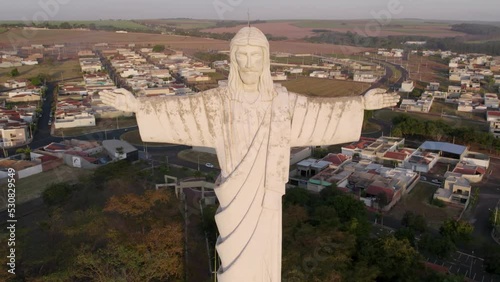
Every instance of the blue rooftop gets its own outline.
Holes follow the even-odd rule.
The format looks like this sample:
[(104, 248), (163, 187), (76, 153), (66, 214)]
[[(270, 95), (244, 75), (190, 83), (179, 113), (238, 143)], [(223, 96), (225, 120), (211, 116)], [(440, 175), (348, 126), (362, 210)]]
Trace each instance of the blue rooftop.
[(424, 150), (439, 151), (450, 153), (458, 155), (462, 155), (467, 149), (467, 147), (450, 143), (445, 142), (425, 141), (420, 147), (420, 149)]

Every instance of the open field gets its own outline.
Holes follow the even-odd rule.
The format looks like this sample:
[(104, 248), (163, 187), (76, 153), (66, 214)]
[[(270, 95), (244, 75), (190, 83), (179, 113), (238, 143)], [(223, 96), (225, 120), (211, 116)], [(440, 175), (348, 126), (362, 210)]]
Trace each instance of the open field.
[(390, 216), (399, 220), (401, 220), (406, 211), (411, 211), (423, 215), (426, 219), (430, 227), (437, 230), (441, 225), (444, 220), (452, 218), (457, 218), (460, 214), (462, 210), (458, 208), (450, 207), (445, 207), (441, 208), (430, 204), (430, 200), (437, 189), (437, 186), (420, 182), (413, 189), (408, 195), (404, 196), (388, 214)]
[(360, 95), (362, 93), (370, 87), (370, 84), (358, 82), (316, 78), (306, 77), (300, 77), (294, 80), (290, 80), (282, 83), (289, 91), (294, 92), (301, 94), (307, 95), (329, 97), (356, 96)]
[[(90, 175), (92, 171), (82, 169), (72, 168), (65, 165), (62, 165), (55, 169), (45, 172), (21, 179), (16, 182), (16, 204), (21, 204), (39, 197), (42, 193), (49, 185), (59, 183), (66, 182), (77, 183), (80, 177)], [(7, 185), (5, 184), (0, 186), (0, 190), (2, 191), (2, 195), (6, 195)], [(2, 208), (4, 208), (6, 204), (2, 203)]]
[(123, 128), (133, 127), (137, 125), (137, 122), (135, 118), (120, 118), (116, 119), (96, 119), (96, 126), (90, 127), (82, 127), (72, 128), (58, 129), (54, 130), (54, 136), (65, 137), (78, 136), (91, 133), (97, 132), (101, 132), (105, 130), (111, 130)]
[(450, 83), (449, 82), (447, 73), (449, 68), (444, 62), (440, 62), (433, 58), (429, 57), (425, 57), (418, 55), (411, 55), (409, 60), (405, 66), (410, 73), (410, 79), (415, 80), (426, 82), (439, 82), (442, 84)]
[(271, 62), (284, 64), (288, 64), (309, 65), (316, 64), (320, 65), (321, 61), (319, 58), (311, 56), (299, 57), (294, 56), (290, 57), (277, 57), (271, 56)]
[[(134, 43), (146, 45), (149, 44), (163, 44), (170, 48), (181, 49), (189, 54), (193, 54), (199, 51), (218, 50), (229, 50), (229, 42), (220, 40), (184, 36), (166, 35), (143, 33), (131, 32), (124, 34), (119, 34), (114, 32), (98, 31), (68, 30), (42, 30), (36, 31), (35, 35), (29, 39), (24, 36), (21, 29), (13, 29), (8, 32), (0, 34), (0, 47), (12, 48), (11, 42), (11, 38), (15, 38), (18, 46), (30, 44), (45, 44), (49, 45), (58, 44), (78, 44), (82, 48), (92, 48), (93, 44), (105, 42), (112, 44), (125, 44)], [(373, 49), (359, 47), (347, 46), (342, 47), (338, 45), (310, 43), (309, 42), (281, 41), (270, 41), (271, 52), (308, 53), (320, 53), (324, 54), (333, 53), (344, 53), (351, 54), (368, 51)]]
[[(291, 22), (268, 22), (264, 23), (259, 23), (251, 25), (258, 28), (265, 34), (270, 34), (274, 36), (284, 36), (290, 39), (301, 39), (307, 36), (313, 36), (314, 34), (310, 28), (304, 28), (293, 25)], [(234, 33), (246, 25), (244, 24), (232, 27), (226, 27), (212, 28), (201, 30), (205, 32), (218, 33)]]
[[(59, 25), (62, 23), (66, 22), (72, 25), (84, 25), (89, 26), (87, 25), (93, 24), (97, 27), (106, 27), (110, 26), (119, 29), (131, 29), (139, 31), (144, 31), (150, 29), (146, 26), (130, 20), (103, 20), (87, 21), (83, 20), (81, 21), (49, 21), (48, 23), (51, 25)], [(26, 24), (22, 21), (0, 21), (0, 24)]]
[[(253, 25), (267, 34), (271, 34), (274, 36), (285, 36), (291, 39), (301, 39), (307, 36), (314, 36), (316, 33), (312, 30), (319, 29), (340, 32), (344, 33), (349, 32), (366, 33), (366, 26), (377, 24), (376, 20), (370, 19), (365, 20), (297, 20), (275, 21), (263, 23), (258, 23)], [(416, 35), (434, 37), (445, 37), (464, 36), (464, 33), (452, 31), (450, 23), (440, 22), (432, 22), (420, 20), (394, 20), (389, 24), (382, 26), (380, 32), (371, 36), (408, 35)], [(244, 24), (234, 27), (209, 28), (202, 31), (217, 33), (235, 32), (244, 26)]]
[(202, 152), (199, 152), (191, 150), (185, 150), (178, 153), (178, 158), (194, 163), (199, 163), (201, 167), (202, 166), (205, 166), (206, 163), (210, 163), (214, 165), (215, 168), (219, 168), (219, 165), (218, 160), (216, 155)]
[[(54, 79), (71, 78), (81, 76), (81, 69), (78, 60), (68, 60), (66, 61), (55, 61), (51, 63), (46, 62), (38, 65), (30, 66), (25, 66), (17, 67), (18, 71), (20, 72), (20, 76), (14, 77), (17, 79), (21, 78), (26, 79), (37, 76), (39, 74), (46, 74)], [(12, 78), (9, 73), (14, 68), (0, 68), (0, 84)]]
[(389, 110), (379, 110), (374, 112), (374, 118), (376, 118), (384, 121), (391, 122), (394, 117), (405, 114), (409, 115), (415, 118), (427, 121), (435, 121), (440, 120), (449, 125), (455, 127), (467, 126), (468, 127), (473, 127), (480, 130), (486, 131), (489, 126), (483, 121), (478, 121), (466, 119), (456, 118), (442, 117), (436, 114), (433, 115), (428, 113), (406, 112), (393, 111)]
[[(419, 20), (392, 20), (389, 24), (381, 26), (381, 31), (376, 36), (403, 35), (417, 35), (433, 37), (445, 37), (464, 36), (464, 33), (452, 31), (450, 23), (440, 22), (435, 22)], [(297, 27), (305, 29), (325, 29), (340, 32), (354, 32), (359, 31), (366, 33), (365, 29), (367, 25), (379, 24), (373, 19), (368, 19), (366, 20), (309, 20), (293, 21), (292, 24)]]
[(147, 19), (145, 20), (138, 20), (137, 22), (148, 24), (159, 25), (166, 26), (174, 28), (187, 29), (196, 29), (200, 28), (201, 29), (215, 27), (217, 20), (206, 20), (184, 19)]
[(169, 146), (173, 144), (163, 143), (155, 143), (143, 142), (140, 136), (139, 130), (133, 130), (128, 132), (127, 132), (120, 136), (120, 140), (121, 139), (128, 142), (133, 145), (137, 145), (142, 146), (145, 144), (150, 147), (152, 147), (159, 146), (157, 147)]

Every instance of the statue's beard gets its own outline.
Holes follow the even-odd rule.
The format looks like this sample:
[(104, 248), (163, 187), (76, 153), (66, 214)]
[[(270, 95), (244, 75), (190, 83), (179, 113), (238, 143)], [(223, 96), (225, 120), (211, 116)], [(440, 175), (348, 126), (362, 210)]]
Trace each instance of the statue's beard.
[(259, 83), (261, 73), (257, 71), (240, 71), (239, 73), (240, 77), (244, 84), (249, 85), (255, 85)]

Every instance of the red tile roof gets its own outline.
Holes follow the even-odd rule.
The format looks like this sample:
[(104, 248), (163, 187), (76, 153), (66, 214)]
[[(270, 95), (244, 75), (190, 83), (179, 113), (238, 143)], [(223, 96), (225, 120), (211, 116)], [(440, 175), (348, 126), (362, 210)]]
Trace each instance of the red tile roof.
[(392, 201), (393, 195), (394, 197), (394, 193), (393, 189), (388, 188), (384, 187), (377, 186), (372, 184), (373, 185), (368, 186), (367, 190), (366, 188), (366, 193), (375, 196), (381, 193), (385, 193), (389, 202)]
[(496, 116), (500, 117), (500, 111), (488, 111), (487, 114), (489, 116)]
[(384, 156), (384, 158), (394, 159), (403, 161), (404, 160), (409, 156), (405, 153), (395, 152), (387, 152)]

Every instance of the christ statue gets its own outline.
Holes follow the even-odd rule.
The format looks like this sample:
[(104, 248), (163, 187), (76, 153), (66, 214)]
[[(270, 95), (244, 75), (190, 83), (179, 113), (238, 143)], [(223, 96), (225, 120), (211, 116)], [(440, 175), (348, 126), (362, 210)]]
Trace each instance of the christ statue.
[(386, 93), (383, 89), (372, 89), (363, 96), (333, 98), (309, 97), (289, 92), (283, 87), (273, 83), (270, 71), (270, 54), (268, 41), (263, 33), (255, 27), (243, 27), (230, 42), (230, 68), (228, 85), (186, 96), (150, 97), (136, 97), (126, 90), (104, 91), (100, 93), (103, 102), (123, 111), (135, 112), (141, 137), (144, 142), (174, 143), (215, 148), (221, 171), (214, 190), (220, 204), (215, 217), (219, 232), (216, 248), (221, 261), (217, 276), (220, 282), (272, 281), (281, 282), (282, 218), (282, 197), (285, 193), (285, 185), (288, 180), (291, 147), (339, 144), (359, 140), (365, 111), (395, 106), (399, 99), (399, 95)]

